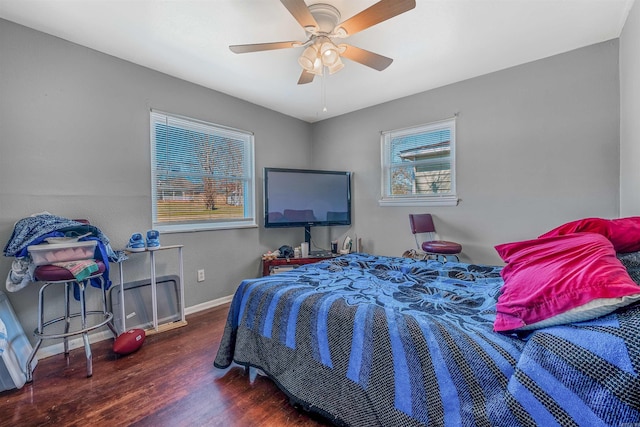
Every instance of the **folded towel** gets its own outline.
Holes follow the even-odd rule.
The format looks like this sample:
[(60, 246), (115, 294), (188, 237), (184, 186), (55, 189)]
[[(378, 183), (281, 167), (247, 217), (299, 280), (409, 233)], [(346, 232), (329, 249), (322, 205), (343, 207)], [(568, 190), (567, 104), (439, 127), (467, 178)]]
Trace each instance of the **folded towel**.
[(77, 280), (81, 281), (92, 275), (94, 273), (99, 270), (97, 263), (92, 259), (88, 260), (80, 260), (64, 262), (53, 263), (52, 265), (64, 268), (71, 272)]

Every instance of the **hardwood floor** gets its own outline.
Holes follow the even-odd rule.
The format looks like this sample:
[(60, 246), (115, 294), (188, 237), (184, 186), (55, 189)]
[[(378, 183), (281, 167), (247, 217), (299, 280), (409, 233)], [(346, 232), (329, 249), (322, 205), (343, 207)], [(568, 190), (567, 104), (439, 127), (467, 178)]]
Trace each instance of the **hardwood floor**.
[(289, 404), (288, 399), (268, 378), (258, 376), (252, 384), (244, 369), (236, 366), (224, 371), (214, 368), (213, 362), (222, 333), (229, 304), (187, 316), (188, 326), (148, 336), (140, 350), (127, 356), (118, 356), (111, 351), (112, 340), (108, 340), (92, 344), (93, 360), (93, 377), (87, 378), (83, 348), (72, 350), (68, 358), (61, 354), (40, 360), (34, 374), (34, 381), (19, 390), (0, 392), (0, 426), (119, 426), (126, 425), (149, 426), (321, 426), (329, 424), (299, 411)]

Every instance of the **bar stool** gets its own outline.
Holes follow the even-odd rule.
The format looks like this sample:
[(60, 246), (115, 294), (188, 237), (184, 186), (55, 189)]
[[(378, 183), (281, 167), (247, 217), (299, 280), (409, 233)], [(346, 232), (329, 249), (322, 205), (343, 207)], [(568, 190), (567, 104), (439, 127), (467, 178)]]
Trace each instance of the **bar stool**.
[[(34, 330), (34, 334), (38, 339), (26, 363), (27, 382), (32, 382), (33, 378), (31, 363), (44, 339), (63, 339), (65, 357), (69, 354), (68, 337), (82, 334), (87, 362), (87, 377), (92, 376), (92, 355), (88, 333), (93, 330), (106, 325), (116, 337), (117, 332), (112, 322), (113, 314), (107, 310), (107, 299), (103, 274), (106, 268), (104, 262), (95, 260), (99, 270), (83, 280), (77, 280), (69, 270), (53, 265), (43, 265), (36, 268), (34, 275), (37, 280), (44, 283), (39, 291), (38, 312), (38, 327)], [(50, 320), (44, 320), (45, 290), (51, 286), (64, 284), (65, 292), (65, 299), (64, 315)], [(91, 279), (98, 279), (100, 283), (102, 310), (87, 311), (85, 297), (86, 288), (90, 286)], [(73, 291), (74, 286), (78, 286), (79, 294), (80, 311), (76, 313), (70, 313), (70, 295)], [(58, 322), (64, 322), (64, 333), (46, 333), (44, 329)], [(71, 319), (75, 317), (80, 317), (80, 328), (71, 330)], [(91, 325), (87, 323), (87, 316), (99, 316), (97, 323)]]
[[(409, 214), (410, 227), (415, 239), (419, 251), (422, 250), (425, 254), (424, 259), (434, 258), (446, 262), (448, 257), (454, 258), (456, 262), (460, 262), (458, 256), (462, 251), (462, 245), (458, 243), (449, 241), (438, 240), (434, 222), (431, 214)], [(417, 236), (424, 234), (428, 238), (424, 241), (420, 242)]]

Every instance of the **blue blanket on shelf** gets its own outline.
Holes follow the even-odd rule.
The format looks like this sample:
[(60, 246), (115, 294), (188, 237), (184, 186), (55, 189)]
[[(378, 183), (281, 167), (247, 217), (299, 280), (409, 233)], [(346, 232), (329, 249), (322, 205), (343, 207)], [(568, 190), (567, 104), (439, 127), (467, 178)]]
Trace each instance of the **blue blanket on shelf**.
[(546, 328), (521, 336), (493, 333), (496, 300), (501, 286), (500, 267), (351, 254), (272, 276), (242, 281), (234, 297), (224, 333), (214, 364), (223, 369), (234, 363), (262, 369), (299, 406), (327, 417), (336, 424), (359, 426), (447, 426), (470, 425), (503, 426), (622, 426), (640, 422), (640, 306), (636, 305), (592, 321)]

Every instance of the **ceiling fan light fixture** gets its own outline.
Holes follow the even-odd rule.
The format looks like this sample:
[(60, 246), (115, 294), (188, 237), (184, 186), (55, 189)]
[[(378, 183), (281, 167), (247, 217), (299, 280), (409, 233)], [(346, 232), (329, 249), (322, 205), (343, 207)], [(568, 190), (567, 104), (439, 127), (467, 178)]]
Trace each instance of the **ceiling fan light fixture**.
[(338, 57), (336, 62), (332, 65), (327, 67), (330, 75), (335, 73), (343, 68), (344, 68), (344, 64), (339, 57)]
[(307, 70), (315, 75), (319, 75), (319, 76), (323, 75), (324, 70), (324, 66), (320, 58), (321, 57), (317, 57), (315, 61), (312, 70)]
[(298, 59), (299, 64), (304, 70), (312, 72), (315, 63), (318, 58), (318, 53), (315, 46), (311, 45), (304, 50), (302, 54)]
[(322, 58), (322, 61), (324, 65), (329, 67), (333, 65), (340, 59), (340, 55), (336, 46), (332, 42), (328, 41), (321, 44), (320, 50)]

